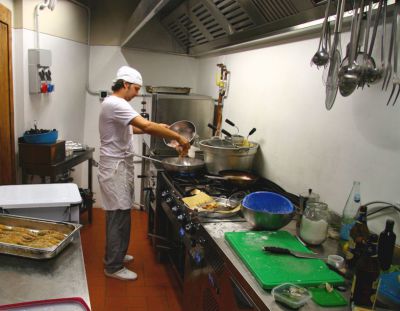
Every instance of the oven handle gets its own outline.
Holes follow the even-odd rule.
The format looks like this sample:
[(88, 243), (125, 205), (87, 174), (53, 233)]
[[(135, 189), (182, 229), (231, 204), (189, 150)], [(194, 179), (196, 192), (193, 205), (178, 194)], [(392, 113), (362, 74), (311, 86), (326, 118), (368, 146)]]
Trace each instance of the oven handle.
[(237, 304), (240, 309), (246, 309), (253, 310), (254, 308), (254, 304), (249, 296), (233, 277), (231, 275), (230, 279), (233, 290), (233, 291), (235, 298)]

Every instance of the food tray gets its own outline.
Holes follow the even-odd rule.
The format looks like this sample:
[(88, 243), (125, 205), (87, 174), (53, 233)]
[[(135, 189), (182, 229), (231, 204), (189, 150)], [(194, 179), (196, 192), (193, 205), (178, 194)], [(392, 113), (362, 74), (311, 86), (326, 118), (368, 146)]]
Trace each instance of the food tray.
[(70, 297), (66, 298), (60, 298), (44, 300), (40, 300), (27, 302), (23, 302), (12, 304), (4, 305), (0, 305), (0, 310), (11, 311), (11, 310), (20, 311), (42, 311), (46, 310), (48, 311), (53, 310), (64, 311), (62, 310), (69, 311), (90, 311), (89, 307), (83, 299), (79, 297)]
[(0, 242), (0, 254), (5, 254), (35, 259), (47, 259), (55, 257), (58, 254), (74, 239), (74, 233), (82, 227), (80, 224), (76, 224), (64, 222), (52, 221), (41, 219), (10, 215), (0, 214), (0, 224), (6, 225), (12, 227), (18, 227), (27, 228), (33, 230), (54, 230), (64, 234), (65, 238), (56, 245), (48, 248), (38, 248), (8, 243)]
[(162, 86), (158, 87), (152, 86), (146, 86), (146, 92), (149, 93), (156, 93), (175, 94), (188, 95), (190, 92), (191, 88), (185, 87), (170, 87)]

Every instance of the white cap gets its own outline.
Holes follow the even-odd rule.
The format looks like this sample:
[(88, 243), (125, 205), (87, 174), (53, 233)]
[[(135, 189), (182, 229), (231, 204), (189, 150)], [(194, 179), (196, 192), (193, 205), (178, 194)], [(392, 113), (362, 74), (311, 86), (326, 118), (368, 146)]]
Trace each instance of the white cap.
[(117, 72), (115, 79), (113, 80), (114, 84), (117, 80), (124, 80), (124, 81), (142, 86), (143, 82), (141, 74), (135, 69), (128, 66), (122, 66)]

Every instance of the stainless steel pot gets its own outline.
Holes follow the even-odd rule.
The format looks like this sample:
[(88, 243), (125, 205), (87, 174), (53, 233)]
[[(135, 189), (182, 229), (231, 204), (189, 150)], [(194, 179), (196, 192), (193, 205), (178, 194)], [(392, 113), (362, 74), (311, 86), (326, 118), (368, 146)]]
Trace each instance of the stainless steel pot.
[(204, 152), (204, 161), (208, 172), (212, 174), (217, 174), (221, 171), (226, 170), (234, 170), (251, 171), (253, 164), (254, 157), (259, 146), (256, 142), (249, 142), (249, 147), (238, 147), (227, 143), (226, 141), (217, 139), (207, 139), (199, 142), (200, 149)]

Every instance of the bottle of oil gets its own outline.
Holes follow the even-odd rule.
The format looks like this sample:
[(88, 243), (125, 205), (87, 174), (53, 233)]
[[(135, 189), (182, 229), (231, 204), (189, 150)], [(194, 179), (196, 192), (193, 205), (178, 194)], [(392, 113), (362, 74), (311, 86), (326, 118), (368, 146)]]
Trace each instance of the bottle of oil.
[(371, 234), (367, 242), (366, 251), (362, 255), (358, 262), (357, 261), (356, 269), (352, 284), (350, 302), (353, 305), (364, 307), (370, 307), (374, 305), (376, 299), (376, 295), (379, 279), (380, 269), (377, 251), (378, 236), (375, 234)]
[(367, 241), (369, 237), (369, 230), (367, 224), (367, 206), (361, 206), (359, 210), (358, 216), (355, 225), (351, 228), (349, 236), (349, 249), (345, 254), (347, 263), (350, 268), (354, 268), (358, 260), (361, 256), (365, 248)]
[(382, 231), (379, 237), (378, 248), (378, 256), (382, 270), (386, 270), (390, 268), (392, 261), (395, 244), (396, 236), (393, 230), (394, 225), (394, 221), (389, 218), (386, 222), (386, 226), (384, 231)]
[(360, 194), (360, 181), (354, 181), (353, 186), (350, 193), (345, 205), (342, 216), (342, 220), (340, 232), (340, 239), (347, 241), (349, 238), (350, 231), (355, 223), (355, 219), (360, 206), (361, 199)]

